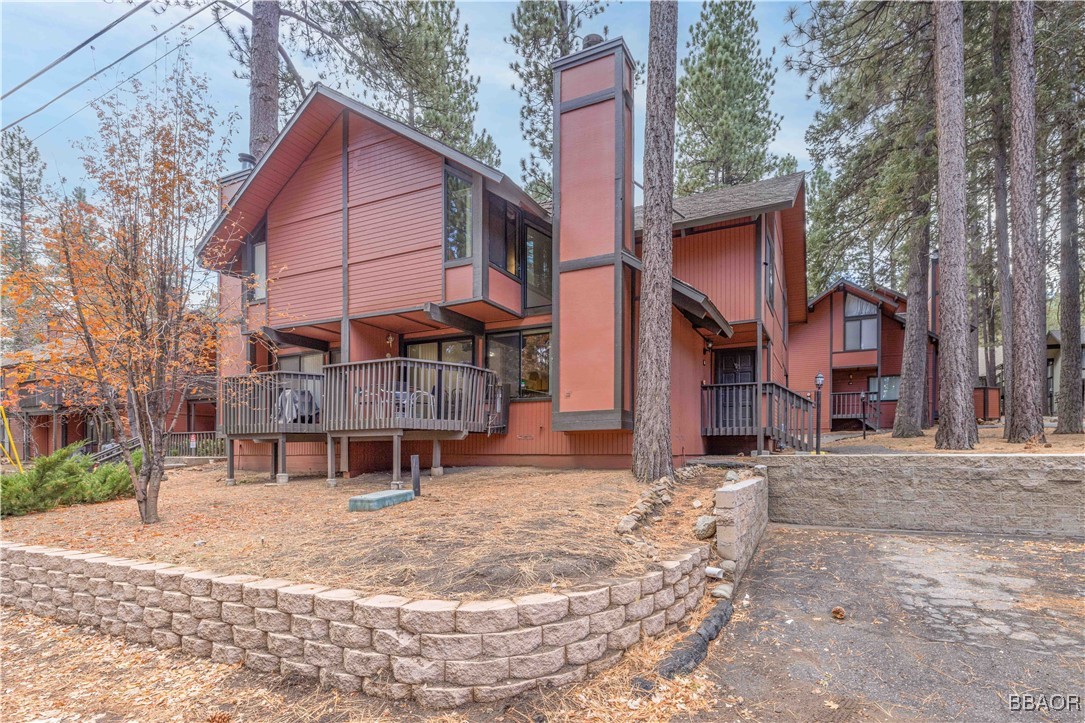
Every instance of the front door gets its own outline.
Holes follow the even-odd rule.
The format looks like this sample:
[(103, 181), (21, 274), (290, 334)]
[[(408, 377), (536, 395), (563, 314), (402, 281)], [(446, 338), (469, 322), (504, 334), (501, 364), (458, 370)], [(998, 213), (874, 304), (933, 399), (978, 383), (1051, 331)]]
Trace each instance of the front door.
[(724, 349), (715, 351), (714, 358), (714, 371), (715, 383), (724, 384), (751, 383), (755, 382), (754, 349)]

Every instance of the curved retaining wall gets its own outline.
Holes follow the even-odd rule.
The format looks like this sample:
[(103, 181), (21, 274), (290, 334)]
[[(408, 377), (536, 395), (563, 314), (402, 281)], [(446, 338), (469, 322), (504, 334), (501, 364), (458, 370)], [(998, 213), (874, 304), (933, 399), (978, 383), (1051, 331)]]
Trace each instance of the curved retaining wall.
[(579, 681), (618, 662), (624, 651), (642, 639), (660, 634), (696, 607), (704, 592), (708, 546), (699, 547), (639, 577), (601, 581), (565, 591), (486, 601), (413, 600), (393, 595), (361, 596), (357, 591), (241, 575), (227, 575), (181, 566), (0, 541), (0, 603), (65, 623), (98, 627), (102, 632), (162, 648), (175, 648), (225, 664), (241, 664), (260, 672), (315, 679), (323, 686), (397, 700), (412, 698), (426, 707), (443, 708), (502, 699), (539, 686), (556, 686)]

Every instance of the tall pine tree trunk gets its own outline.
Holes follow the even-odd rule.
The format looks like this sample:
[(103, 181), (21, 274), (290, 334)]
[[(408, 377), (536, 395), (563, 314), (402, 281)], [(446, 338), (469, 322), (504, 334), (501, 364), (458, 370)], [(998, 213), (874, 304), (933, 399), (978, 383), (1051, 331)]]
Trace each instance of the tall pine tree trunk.
[(280, 18), (280, 5), (278, 1), (268, 0), (257, 0), (253, 3), (250, 62), (250, 129), (249, 152), (258, 159), (272, 143), (278, 132), (279, 92), (278, 43)]
[[(999, 284), (999, 305), (1003, 359), (1002, 387), (1004, 400), (1005, 434), (1008, 438), (1011, 414), (1013, 338), (1012, 334), (1013, 298), (1008, 212), (1008, 162), (1008, 135), (1004, 95), (1000, 92), (996, 92), (991, 106), (994, 149), (992, 161), (995, 230)], [(1001, 3), (994, 3), (992, 10), (992, 73), (998, 86), (1004, 78), (1005, 72), (1003, 49), (1006, 42), (1005, 22)]]
[(1081, 287), (1078, 230), (1078, 168), (1073, 146), (1073, 120), (1068, 117), (1063, 124), (1063, 155), (1060, 172), (1060, 275), (1059, 280), (1060, 300), (1061, 371), (1058, 401), (1058, 418), (1055, 434), (1069, 434), (1082, 433), (1083, 404), (1082, 400)]
[(965, 158), (963, 6), (960, 1), (934, 3), (936, 55), (935, 70), (938, 162), (939, 284), (940, 348), (938, 370), (939, 398), (939, 421), (935, 446), (940, 449), (971, 449), (978, 438), (972, 399), (973, 380), (970, 370), (968, 285), (967, 280), (966, 195)]
[(1042, 405), (1045, 391), (1045, 312), (1043, 294), (1043, 262), (1037, 228), (1034, 30), (1034, 3), (1030, 0), (1018, 0), (1011, 9), (1010, 78), (1011, 104), (1011, 220), (1014, 240), (1012, 333), (1014, 348), (1012, 363), (1013, 382), (1010, 399), (1009, 441), (1020, 443), (1033, 439), (1044, 440)]
[[(924, 172), (917, 174), (912, 196), (912, 225), (909, 241), (909, 261), (907, 291), (908, 297), (913, 303), (909, 304), (907, 313), (899, 395), (894, 421), (892, 436), (904, 438), (923, 436), (925, 402), (927, 383), (929, 312), (925, 302), (928, 293), (930, 257), (930, 218), (929, 180)], [(929, 125), (924, 125), (917, 137), (918, 152), (925, 160), (929, 155)]]
[(633, 473), (639, 481), (650, 481), (673, 474), (671, 432), (670, 391), (673, 182), (677, 43), (677, 2), (666, 0), (651, 4), (645, 128), (643, 270), (640, 297), (640, 325), (633, 452)]

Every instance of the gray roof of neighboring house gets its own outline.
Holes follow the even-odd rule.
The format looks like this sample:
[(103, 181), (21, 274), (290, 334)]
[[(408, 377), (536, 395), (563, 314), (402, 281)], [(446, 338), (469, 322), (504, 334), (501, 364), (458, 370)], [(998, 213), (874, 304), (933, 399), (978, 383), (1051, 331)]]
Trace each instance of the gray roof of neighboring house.
[[(679, 228), (715, 222), (737, 217), (749, 216), (792, 207), (801, 187), (805, 174), (798, 172), (761, 181), (698, 193), (674, 199), (674, 227)], [(643, 229), (643, 206), (637, 206), (634, 213), (634, 228), (637, 232)]]
[[(1048, 344), (1061, 346), (1061, 329), (1057, 328), (1054, 328), (1047, 331)], [(1085, 326), (1083, 326), (1081, 330), (1080, 335), (1082, 346), (1085, 346)]]

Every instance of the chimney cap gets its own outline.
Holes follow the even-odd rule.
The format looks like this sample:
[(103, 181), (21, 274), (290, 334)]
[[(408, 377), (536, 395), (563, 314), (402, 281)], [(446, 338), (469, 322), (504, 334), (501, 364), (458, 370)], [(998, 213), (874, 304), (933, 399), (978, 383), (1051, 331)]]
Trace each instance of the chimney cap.
[(243, 152), (238, 154), (238, 159), (241, 163), (242, 169), (251, 169), (255, 166), (256, 158), (250, 153)]
[(605, 39), (600, 35), (595, 33), (591, 33), (584, 38), (583, 43), (583, 48), (585, 49), (593, 47), (602, 43)]

